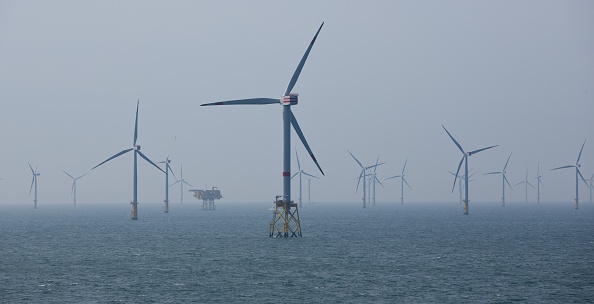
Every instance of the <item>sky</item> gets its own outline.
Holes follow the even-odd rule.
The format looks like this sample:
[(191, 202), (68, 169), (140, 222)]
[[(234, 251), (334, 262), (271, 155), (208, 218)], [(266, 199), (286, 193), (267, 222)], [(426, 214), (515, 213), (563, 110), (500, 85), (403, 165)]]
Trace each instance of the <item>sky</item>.
[[(74, 1), (0, 1), (0, 158), (0, 204), (34, 205), (29, 194), (32, 176), (27, 163), (39, 169), (39, 205), (71, 203), (71, 179), (60, 170), (79, 176), (114, 154), (132, 146), (136, 103), (140, 99), (138, 141), (144, 154), (156, 162), (170, 156), (177, 177), (183, 163), (183, 178), (198, 189), (217, 186), (225, 197), (219, 202), (272, 202), (282, 191), (282, 109), (281, 105), (200, 107), (202, 103), (254, 97), (280, 98), (319, 25), (325, 22), (293, 92), (299, 93), (299, 104), (291, 108), (326, 176), (321, 175), (292, 131), (292, 149), (298, 152), (303, 170), (320, 178), (311, 182), (311, 197), (314, 202), (361, 203), (361, 188), (355, 192), (360, 169), (347, 151), (351, 151), (364, 165), (373, 165), (378, 157), (386, 163), (376, 171), (385, 188), (377, 186), (377, 202), (394, 203), (400, 199), (400, 182), (383, 179), (400, 173), (407, 158), (406, 178), (412, 189), (405, 192), (406, 202), (458, 202), (457, 188), (452, 194), (453, 177), (447, 171), (455, 171), (462, 155), (442, 128), (442, 123), (467, 151), (493, 145), (500, 146), (471, 156), (468, 165), (477, 173), (470, 189), (470, 202), (500, 203), (502, 178), (481, 174), (501, 170), (511, 152), (507, 178), (513, 186), (524, 179), (527, 170), (533, 186), (539, 162), (542, 179), (541, 200), (552, 203), (571, 203), (575, 195), (575, 172), (570, 169), (552, 171), (548, 169), (575, 163), (582, 144), (587, 139), (580, 162), (582, 172), (587, 179), (594, 174), (594, 34), (594, 1), (538, 1)], [(130, 202), (132, 195), (133, 156), (129, 153), (100, 166), (78, 181), (77, 204)], [(165, 175), (141, 160), (139, 167), (139, 203), (160, 203), (164, 199)], [(507, 203), (524, 201), (523, 186), (507, 192)], [(179, 188), (171, 186), (170, 201), (179, 202)], [(588, 191), (582, 182), (579, 194), (582, 202), (588, 201)], [(292, 195), (297, 200), (299, 183), (294, 179)], [(185, 201), (199, 203), (186, 191)], [(535, 202), (536, 192), (530, 188), (529, 199)], [(298, 171), (293, 150), (292, 172)]]

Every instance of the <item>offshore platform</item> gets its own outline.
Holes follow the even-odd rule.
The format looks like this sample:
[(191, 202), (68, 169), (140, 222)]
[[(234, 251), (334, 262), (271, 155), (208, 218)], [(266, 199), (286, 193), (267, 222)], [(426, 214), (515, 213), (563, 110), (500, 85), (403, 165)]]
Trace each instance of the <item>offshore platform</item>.
[(222, 198), (221, 191), (216, 187), (212, 187), (211, 190), (198, 190), (192, 189), (188, 191), (193, 192), (195, 193), (192, 195), (198, 199), (203, 201), (202, 209), (205, 210), (216, 210), (215, 201), (216, 199), (220, 199)]

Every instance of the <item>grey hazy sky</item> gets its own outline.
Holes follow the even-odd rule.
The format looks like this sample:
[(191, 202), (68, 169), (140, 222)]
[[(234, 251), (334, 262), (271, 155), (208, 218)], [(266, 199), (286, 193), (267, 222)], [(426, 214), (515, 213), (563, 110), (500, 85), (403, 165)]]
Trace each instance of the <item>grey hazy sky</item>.
[[(27, 162), (39, 167), (39, 205), (70, 202), (70, 180), (60, 169), (79, 176), (110, 156), (132, 145), (136, 100), (140, 98), (139, 139), (143, 152), (155, 161), (163, 160), (170, 151), (176, 173), (183, 162), (185, 179), (196, 187), (219, 186), (226, 202), (270, 202), (281, 190), (281, 106), (250, 106), (200, 107), (200, 103), (251, 97), (280, 97), (320, 22), (326, 22), (293, 91), (300, 93), (300, 104), (292, 109), (327, 176), (312, 182), (312, 200), (360, 204), (360, 193), (354, 194), (359, 169), (347, 152), (348, 148), (365, 164), (374, 163), (378, 153), (387, 164), (377, 170), (382, 179), (397, 174), (408, 157), (407, 179), (413, 188), (405, 196), (412, 201), (457, 201), (457, 192), (451, 193), (453, 177), (446, 171), (455, 170), (461, 155), (441, 127), (443, 123), (468, 151), (495, 144), (500, 147), (470, 157), (470, 167), (481, 173), (500, 170), (511, 151), (508, 177), (512, 185), (522, 180), (528, 167), (532, 179), (540, 160), (544, 184), (543, 201), (572, 202), (575, 176), (573, 170), (547, 171), (551, 168), (574, 163), (583, 140), (588, 139), (582, 157), (582, 171), (589, 178), (594, 171), (593, 115), (594, 111), (594, 2), (590, 1), (69, 1), (0, 1), (0, 158), (0, 204), (32, 204), (29, 189), (31, 177)], [(78, 203), (129, 202), (132, 196), (132, 153), (97, 168), (78, 183)], [(161, 202), (164, 197), (164, 175), (144, 164), (139, 170), (139, 202)], [(500, 202), (501, 178), (478, 175), (470, 190), (471, 202)], [(398, 181), (390, 180), (377, 193), (378, 201), (397, 201), (400, 193)], [(293, 147), (297, 147), (304, 171), (319, 175), (294, 132)], [(519, 187), (508, 193), (508, 201), (524, 201), (524, 189)], [(179, 201), (179, 191), (172, 190), (171, 201)], [(293, 182), (293, 198), (297, 199), (297, 183)], [(582, 201), (587, 200), (588, 192), (582, 187)], [(178, 138), (171, 152), (174, 135)]]

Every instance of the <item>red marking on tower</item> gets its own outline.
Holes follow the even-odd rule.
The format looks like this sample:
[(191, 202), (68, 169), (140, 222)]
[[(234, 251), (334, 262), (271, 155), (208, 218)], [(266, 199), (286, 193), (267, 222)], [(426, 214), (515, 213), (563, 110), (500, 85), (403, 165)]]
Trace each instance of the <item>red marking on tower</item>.
[(282, 173), (283, 177), (286, 177), (290, 176), (290, 172), (284, 172)]

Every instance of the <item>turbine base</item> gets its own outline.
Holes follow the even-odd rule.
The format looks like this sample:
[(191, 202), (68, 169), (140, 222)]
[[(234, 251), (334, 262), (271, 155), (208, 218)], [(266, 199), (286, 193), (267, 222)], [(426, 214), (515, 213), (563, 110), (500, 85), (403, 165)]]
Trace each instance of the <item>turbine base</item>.
[(277, 199), (274, 203), (273, 218), (269, 225), (269, 237), (302, 237), (298, 207), (293, 201), (288, 202), (277, 198)]
[(131, 202), (130, 204), (132, 205), (131, 218), (133, 220), (137, 220), (138, 218), (137, 207), (138, 203), (136, 202)]
[(579, 209), (579, 205), (577, 197), (575, 200), (574, 198), (574, 209)]
[(468, 209), (468, 201), (466, 200), (463, 201), (464, 215), (468, 215), (469, 214)]

